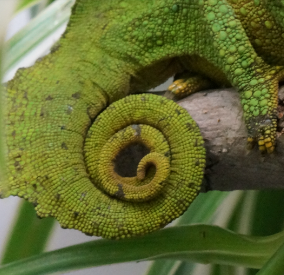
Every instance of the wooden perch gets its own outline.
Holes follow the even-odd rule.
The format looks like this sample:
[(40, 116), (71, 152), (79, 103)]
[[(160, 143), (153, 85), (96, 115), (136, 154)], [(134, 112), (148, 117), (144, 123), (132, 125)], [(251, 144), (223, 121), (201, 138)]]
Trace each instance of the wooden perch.
[[(225, 191), (238, 190), (284, 189), (284, 134), (278, 133), (276, 151), (272, 154), (261, 155), (256, 145), (251, 151), (246, 149), (247, 133), (243, 117), (243, 113), (239, 95), (234, 89), (223, 89), (200, 92), (192, 95), (178, 102), (178, 104), (187, 110), (200, 127), (201, 133), (205, 141), (205, 145), (207, 154), (207, 158), (204, 182), (204, 191), (215, 190)], [(283, 102), (284, 94), (284, 90), (280, 88), (279, 95), (279, 102)], [(278, 116), (283, 117), (283, 106), (279, 105)], [(278, 125), (279, 129), (283, 128), (281, 118)]]

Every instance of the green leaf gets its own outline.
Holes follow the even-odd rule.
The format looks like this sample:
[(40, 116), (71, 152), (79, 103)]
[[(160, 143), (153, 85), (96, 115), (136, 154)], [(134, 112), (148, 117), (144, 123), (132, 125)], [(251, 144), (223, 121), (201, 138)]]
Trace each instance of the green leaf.
[(260, 267), (271, 257), (284, 241), (284, 232), (266, 237), (253, 237), (241, 235), (226, 230), (216, 226), (200, 225), (194, 225), (192, 226), (184, 226), (169, 228), (141, 237), (116, 241), (106, 240), (99, 240), (65, 248), (55, 251), (45, 253), (26, 259), (3, 266), (0, 270), (0, 275), (30, 275), (34, 274), (38, 275), (90, 267), (109, 264), (140, 260), (167, 259), (185, 260), (203, 263), (213, 263), (233, 265), (240, 265), (250, 267)]
[[(263, 190), (261, 191), (249, 191), (245, 193), (245, 195), (233, 214), (230, 222), (228, 228), (234, 231), (252, 235), (264, 236), (274, 234), (282, 230), (283, 228), (284, 217), (283, 206), (283, 202), (284, 190)], [(252, 275), (258, 274), (258, 270), (252, 269), (247, 270), (247, 274)], [(234, 274), (233, 272), (230, 273)]]
[(9, 241), (7, 244), (2, 262), (4, 264), (41, 253), (44, 249), (48, 239), (55, 220), (52, 218), (39, 219), (36, 215), (33, 205), (27, 201), (23, 201), (23, 203), (21, 204), (17, 219), (10, 236)]
[[(192, 273), (196, 267), (196, 264), (184, 261), (178, 266), (177, 270), (172, 274), (175, 275), (185, 275), (192, 274)], [(165, 274), (167, 274), (166, 272)]]
[(257, 191), (245, 191), (247, 192), (243, 192), (243, 195), (241, 199), (235, 207), (233, 212), (231, 213), (227, 228), (235, 232), (236, 232), (244, 234), (248, 234), (250, 233), (251, 223), (255, 210), (255, 206), (258, 193)]
[[(251, 226), (250, 230), (246, 233), (253, 235), (261, 236), (270, 235), (283, 230), (284, 218), (283, 204), (284, 190), (263, 190), (261, 191), (255, 191), (256, 195), (255, 202), (250, 220)], [(258, 270), (251, 269), (248, 272), (249, 275), (253, 275), (257, 274)]]
[[(216, 213), (226, 199), (230, 196), (230, 201), (231, 205), (234, 200), (234, 196), (238, 201), (243, 193), (238, 191), (233, 193), (216, 191), (212, 191), (207, 193), (200, 193), (194, 201), (189, 208), (178, 220), (176, 224), (179, 225), (186, 225), (196, 223), (208, 223), (213, 222), (215, 217), (217, 217)], [(168, 261), (163, 261), (159, 260), (154, 262), (146, 273), (148, 275), (155, 275), (188, 274), (190, 270), (194, 270), (196, 264), (190, 263), (186, 263), (167, 260)]]
[(7, 52), (7, 57), (5, 61), (4, 68), (5, 72), (9, 70), (26, 55), (26, 54), (37, 46), (58, 29), (66, 23), (68, 22), (71, 12), (71, 8), (75, 1), (76, 0), (64, 0), (60, 1), (56, 1), (49, 6), (35, 18), (25, 27), (9, 40), (8, 40), (6, 44)]
[(267, 262), (257, 274), (258, 275), (272, 275), (270, 274), (277, 275), (283, 275), (284, 271), (284, 242), (279, 249), (276, 252)]
[(222, 202), (227, 198), (230, 193), (228, 192), (212, 191), (208, 193), (200, 193), (196, 199), (193, 202), (186, 212), (178, 219), (177, 224), (178, 225), (187, 225), (193, 223), (207, 223), (213, 220), (213, 217), (216, 211)]
[[(252, 217), (255, 209), (255, 205), (257, 196), (257, 191), (242, 191), (242, 195), (232, 209), (233, 210), (227, 214), (229, 214), (227, 222), (226, 227), (227, 228), (235, 232), (246, 234), (250, 233), (249, 232)], [(238, 271), (239, 267), (235, 267), (222, 265), (216, 265), (212, 267), (211, 275), (235, 274), (239, 274)]]
[(252, 235), (263, 236), (270, 235), (283, 230), (284, 219), (283, 202), (284, 194), (284, 190), (264, 190), (262, 191), (258, 191), (258, 196), (257, 194), (255, 209), (254, 214), (251, 220), (252, 228), (250, 232)]
[(150, 267), (148, 271), (145, 273), (148, 275), (159, 275), (157, 274), (172, 275), (176, 273), (182, 263), (182, 261), (161, 260), (156, 260)]
[(237, 272), (237, 268), (233, 266), (223, 265), (215, 265), (211, 270), (210, 275), (234, 275), (241, 274)]
[(16, 12), (19, 12), (25, 9), (31, 8), (36, 5), (39, 4), (41, 4), (41, 6), (47, 6), (56, 0), (20, 0), (17, 5)]
[(41, 2), (43, 0), (21, 0), (19, 1), (18, 2), (18, 6), (17, 4), (16, 12), (18, 12), (31, 7)]

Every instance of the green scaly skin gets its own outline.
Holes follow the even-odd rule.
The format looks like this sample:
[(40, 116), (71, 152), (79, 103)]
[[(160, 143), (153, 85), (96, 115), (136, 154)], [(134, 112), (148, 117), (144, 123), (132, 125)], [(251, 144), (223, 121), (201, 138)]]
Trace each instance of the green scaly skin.
[[(279, 0), (272, 4), (267, 1), (200, 0), (110, 1), (77, 0), (67, 30), (59, 42), (53, 47), (52, 52), (30, 68), (19, 70), (15, 78), (7, 85), (7, 134), (9, 191), (0, 186), (0, 196), (17, 195), (35, 203), (37, 214), (42, 217), (55, 216), (62, 227), (78, 229), (85, 233), (114, 239), (142, 235), (162, 227), (183, 213), (199, 191), (205, 164), (203, 142), (196, 124), (184, 110), (171, 101), (152, 95), (125, 95), (155, 87), (176, 73), (189, 72), (189, 83), (194, 86), (189, 92), (194, 92), (212, 83), (236, 87), (240, 91), (250, 143), (257, 139), (261, 151), (273, 152), (275, 146), (277, 93), (279, 79), (283, 76), (283, 51), (280, 45), (282, 41), (284, 9)], [(138, 143), (143, 143), (151, 153), (142, 159), (137, 169), (137, 177), (124, 178), (115, 173), (115, 162), (117, 154), (126, 147)], [(108, 109), (96, 117), (109, 104)]]

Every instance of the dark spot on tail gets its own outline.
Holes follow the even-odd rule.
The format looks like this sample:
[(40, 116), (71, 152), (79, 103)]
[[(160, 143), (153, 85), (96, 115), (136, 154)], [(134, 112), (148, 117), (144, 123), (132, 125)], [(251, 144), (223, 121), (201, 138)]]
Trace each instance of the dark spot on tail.
[(79, 214), (79, 212), (74, 212), (73, 214), (75, 218), (77, 218)]
[(16, 161), (14, 162), (14, 166), (18, 172), (19, 171), (22, 169), (22, 168), (19, 162), (20, 161)]
[(67, 150), (68, 150), (68, 147), (64, 141), (61, 145), (61, 148)]
[(115, 193), (115, 196), (119, 198), (124, 198), (125, 196), (123, 189), (123, 185), (121, 184), (119, 184), (117, 185), (119, 190)]
[(72, 97), (76, 99), (80, 99), (81, 95), (80, 92), (77, 92), (73, 94), (72, 93)]
[(179, 116), (181, 113), (179, 109), (176, 109), (175, 111)]
[(45, 111), (44, 107), (41, 108), (40, 116), (43, 117), (46, 115), (46, 109)]
[(195, 188), (195, 183), (193, 182), (191, 182), (186, 185), (190, 188)]
[(60, 47), (60, 45), (61, 44), (57, 43), (51, 48), (50, 52), (53, 53), (57, 51)]
[(197, 147), (198, 145), (198, 139), (195, 139), (195, 141), (194, 146)]
[(103, 30), (107, 27), (108, 23), (106, 24), (102, 27), (102, 31)]
[(186, 206), (186, 201), (183, 199), (181, 199), (177, 201), (177, 203), (180, 207), (180, 209), (183, 205), (184, 207), (183, 208), (187, 207)]
[(169, 157), (170, 157), (170, 151), (167, 151), (164, 155), (164, 156)]
[(192, 130), (193, 128), (191, 123), (186, 123), (186, 125), (188, 129), (188, 130)]
[(53, 100), (53, 97), (49, 95), (48, 98), (47, 96), (45, 100), (49, 101), (47, 100)]

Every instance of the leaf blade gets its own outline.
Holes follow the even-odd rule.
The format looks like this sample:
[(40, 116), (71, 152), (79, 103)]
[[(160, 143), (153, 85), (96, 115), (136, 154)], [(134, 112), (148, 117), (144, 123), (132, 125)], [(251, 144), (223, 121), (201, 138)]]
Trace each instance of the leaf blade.
[(24, 200), (20, 207), (18, 216), (5, 249), (4, 255), (2, 259), (1, 264), (5, 264), (41, 253), (44, 250), (55, 221), (53, 218), (48, 218), (41, 220), (36, 216), (35, 211), (31, 203)]
[(68, 22), (71, 12), (71, 8), (75, 1), (76, 0), (63, 0), (61, 1), (57, 1), (53, 3), (44, 10), (40, 15), (35, 18), (25, 27), (10, 39), (6, 43), (7, 55), (4, 66), (4, 72), (6, 72), (14, 66), (29, 52), (36, 47), (48, 37), (62, 26)]
[(141, 237), (117, 241), (101, 240), (86, 243), (42, 254), (3, 266), (0, 270), (0, 275), (14, 275), (49, 274), (54, 272), (71, 270), (114, 263), (142, 260), (163, 259), (172, 259), (187, 260), (205, 263), (213, 263), (259, 267), (263, 265), (279, 247), (284, 240), (284, 232), (266, 237), (250, 237), (237, 234), (215, 226), (197, 225), (191, 226), (184, 226), (169, 228)]

